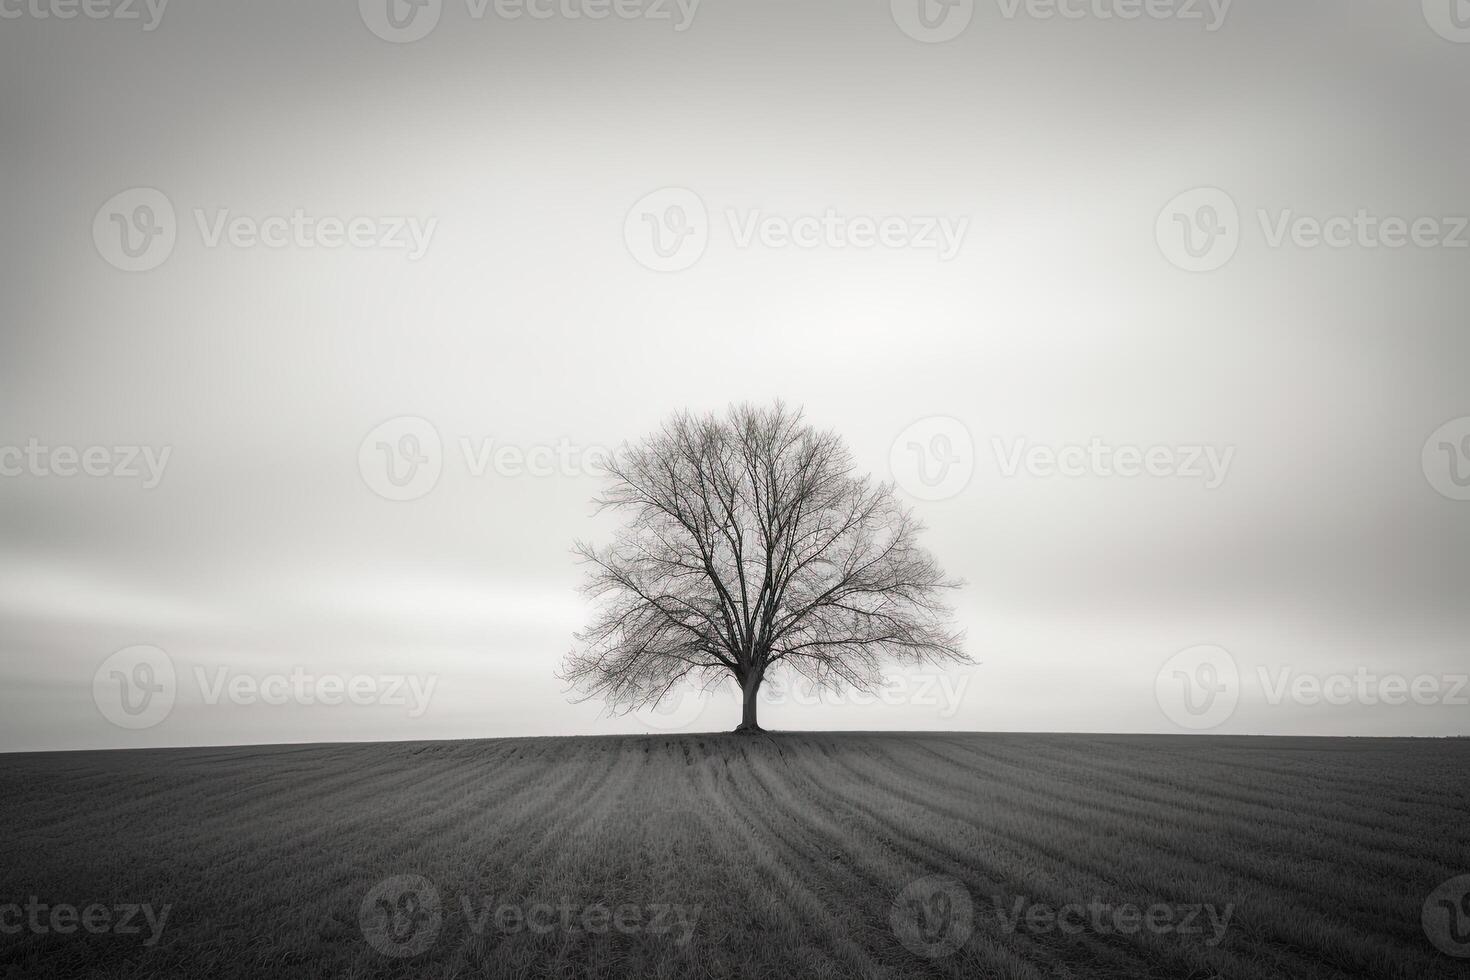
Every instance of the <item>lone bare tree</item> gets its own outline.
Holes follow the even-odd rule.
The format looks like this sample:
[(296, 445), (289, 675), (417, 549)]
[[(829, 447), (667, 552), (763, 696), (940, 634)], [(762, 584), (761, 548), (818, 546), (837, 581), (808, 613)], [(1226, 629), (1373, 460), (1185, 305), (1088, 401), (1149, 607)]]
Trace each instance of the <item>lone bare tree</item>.
[(629, 517), (608, 548), (577, 542), (576, 551), (590, 571), (584, 592), (600, 604), (597, 614), (563, 662), (561, 674), (583, 698), (599, 697), (621, 712), (658, 704), (685, 682), (707, 690), (732, 676), (742, 690), (743, 710), (738, 732), (757, 732), (757, 693), (768, 672), (781, 664), (823, 688), (871, 689), (881, 681), (884, 659), (913, 663), (969, 662), (940, 595), (962, 583), (947, 578), (917, 538), (923, 527), (885, 484), (854, 473), (852, 457), (836, 433), (816, 431), (797, 411), (778, 403), (771, 407), (733, 406), (723, 416), (676, 413), (660, 430), (606, 461), (610, 486), (595, 502)]

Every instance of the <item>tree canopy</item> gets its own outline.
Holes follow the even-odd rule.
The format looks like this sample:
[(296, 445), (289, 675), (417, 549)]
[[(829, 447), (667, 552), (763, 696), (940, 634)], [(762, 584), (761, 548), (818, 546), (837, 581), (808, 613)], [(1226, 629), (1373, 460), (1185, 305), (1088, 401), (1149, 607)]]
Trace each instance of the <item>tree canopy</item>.
[(948, 578), (918, 539), (923, 527), (888, 485), (855, 473), (851, 454), (839, 437), (806, 424), (801, 412), (778, 403), (768, 407), (732, 406), (724, 415), (676, 413), (656, 432), (606, 461), (607, 489), (595, 502), (628, 518), (611, 543), (601, 548), (579, 541), (575, 550), (589, 570), (584, 590), (598, 610), (563, 663), (561, 675), (585, 698), (600, 697), (617, 711), (656, 705), (684, 684), (709, 689), (732, 676), (743, 692), (742, 731), (758, 730), (755, 696), (768, 672), (784, 666), (819, 685), (870, 690), (881, 681), (884, 663), (937, 664), (969, 661), (942, 595), (963, 583)]

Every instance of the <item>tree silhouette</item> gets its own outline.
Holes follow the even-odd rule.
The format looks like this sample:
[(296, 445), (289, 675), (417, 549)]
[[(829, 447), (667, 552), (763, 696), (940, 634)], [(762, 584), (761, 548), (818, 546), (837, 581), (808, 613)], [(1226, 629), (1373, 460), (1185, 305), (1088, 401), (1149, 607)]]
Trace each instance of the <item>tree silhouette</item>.
[(609, 546), (600, 549), (579, 541), (575, 550), (589, 570), (584, 591), (600, 608), (562, 664), (561, 676), (584, 698), (599, 697), (621, 712), (658, 704), (685, 682), (708, 690), (732, 676), (742, 690), (742, 720), (736, 732), (757, 732), (757, 693), (768, 672), (779, 666), (801, 674), (819, 687), (873, 690), (886, 660), (913, 664), (969, 662), (940, 595), (962, 583), (948, 579), (917, 539), (923, 528), (887, 485), (854, 473), (852, 456), (836, 433), (818, 431), (779, 401), (771, 407), (733, 406), (723, 415), (678, 413), (638, 445), (626, 445), (605, 466), (610, 485), (595, 503), (629, 518)]

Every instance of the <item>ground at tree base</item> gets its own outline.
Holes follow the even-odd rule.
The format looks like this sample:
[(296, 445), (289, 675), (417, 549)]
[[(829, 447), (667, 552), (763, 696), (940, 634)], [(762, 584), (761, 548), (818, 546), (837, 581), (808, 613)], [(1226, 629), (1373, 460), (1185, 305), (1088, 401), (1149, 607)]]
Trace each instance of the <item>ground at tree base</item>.
[[(123, 751), (0, 755), (0, 816), (9, 838), (0, 904), (147, 905), (168, 915), (152, 945), (146, 921), (136, 934), (41, 931), (0, 932), (0, 976), (239, 977), (890, 977), (1429, 978), (1470, 976), (1470, 962), (1437, 951), (1420, 921), (1428, 895), (1445, 880), (1470, 871), (1470, 741), (1086, 735), (797, 733), (769, 732)], [(1157, 928), (1119, 929), (1120, 911), (1158, 908)], [(402, 881), (428, 882), (439, 914), (403, 896)]]

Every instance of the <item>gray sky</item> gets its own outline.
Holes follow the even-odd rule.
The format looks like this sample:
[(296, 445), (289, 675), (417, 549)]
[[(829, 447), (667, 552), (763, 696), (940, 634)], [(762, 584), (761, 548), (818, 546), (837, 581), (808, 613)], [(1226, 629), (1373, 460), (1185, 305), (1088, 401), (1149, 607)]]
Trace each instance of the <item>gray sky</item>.
[[(940, 562), (969, 584), (955, 599), (976, 666), (896, 684), (877, 704), (815, 703), (789, 690), (761, 719), (775, 727), (1466, 734), (1470, 503), (1453, 477), (1470, 470), (1465, 214), (1470, 42), (1446, 3), (1246, 2), (1183, 16), (1102, 17), (1129, 0), (1063, 4), (1081, 17), (1042, 17), (1046, 4), (889, 2), (633, 4), (601, 20), (596, 0), (561, 0), (539, 19), (443, 0), (393, 39), (384, 4), (183, 3), (137, 20), (41, 17), (53, 0), (5, 1), (0, 26), (0, 248), (0, 750), (733, 728), (733, 698), (639, 720), (569, 703), (553, 671), (586, 613), (568, 548), (576, 537), (607, 538), (580, 451), (643, 435), (672, 410), (783, 397), (845, 434), (862, 466), (912, 497)], [(210, 687), (243, 676), (245, 688), (297, 670), (314, 677), (371, 678), (376, 704), (262, 703)], [(1270, 695), (1283, 678), (1430, 678), (1437, 693), (1399, 705)], [(143, 645), (164, 651), (176, 677), (160, 717), (140, 728), (113, 724), (104, 705), (152, 654), (112, 655)], [(426, 419), (442, 445), (433, 489), (386, 481), (388, 458), (427, 430), (401, 418)], [(1224, 716), (1170, 711), (1172, 685), (1221, 677), (1204, 644), (1227, 651), (1239, 680), (1220, 679)], [(546, 476), (477, 454), (485, 442), (552, 453)], [(112, 476), (60, 475), (30, 447), (69, 448)], [(392, 676), (434, 683), (423, 710), (393, 702)], [(1120, 476), (1129, 455), (1158, 446), (1153, 473)], [(1317, 243), (1302, 219), (1335, 224), (1340, 246)], [(1047, 471), (1045, 452), (1060, 452), (1074, 476)]]

